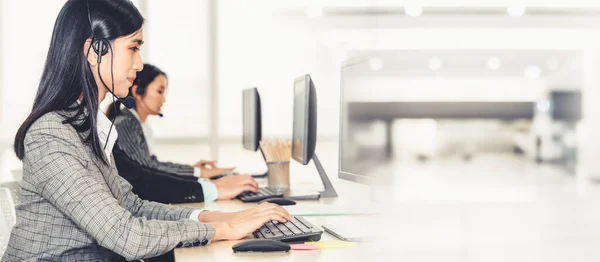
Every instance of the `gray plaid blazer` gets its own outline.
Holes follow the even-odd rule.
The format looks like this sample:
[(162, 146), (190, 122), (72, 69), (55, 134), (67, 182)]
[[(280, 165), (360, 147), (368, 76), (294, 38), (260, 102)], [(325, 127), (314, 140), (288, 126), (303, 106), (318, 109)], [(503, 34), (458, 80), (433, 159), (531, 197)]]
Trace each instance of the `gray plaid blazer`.
[(93, 154), (90, 148), (83, 143), (79, 135), (71, 125), (61, 123), (66, 118), (54, 112), (45, 115), (35, 122), (27, 132), (25, 140), (25, 157), (23, 161), (23, 173), (21, 202), (16, 206), (17, 222), (11, 233), (8, 247), (1, 261), (113, 261), (121, 259), (133, 260), (158, 256), (171, 250), (180, 243), (187, 244), (196, 243), (209, 244), (215, 229), (209, 224), (204, 224), (188, 219), (192, 212), (192, 208), (176, 207), (142, 200), (132, 193), (132, 186), (118, 175), (111, 155), (111, 165), (107, 166)]

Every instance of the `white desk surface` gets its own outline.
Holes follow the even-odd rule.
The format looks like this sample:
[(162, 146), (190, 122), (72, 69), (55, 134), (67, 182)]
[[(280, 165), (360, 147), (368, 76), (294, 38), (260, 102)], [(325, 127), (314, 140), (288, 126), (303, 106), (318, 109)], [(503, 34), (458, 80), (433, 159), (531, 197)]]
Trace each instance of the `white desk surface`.
[[(215, 242), (206, 247), (199, 247), (181, 248), (175, 249), (175, 255), (176, 261), (247, 261), (251, 260), (270, 261), (356, 261), (360, 258), (368, 258), (373, 256), (372, 252), (376, 249), (371, 248), (371, 244), (360, 244), (354, 247), (338, 248), (331, 248), (312, 251), (295, 251), (293, 250), (288, 253), (250, 254), (233, 253), (231, 247), (241, 241), (222, 241), (220, 242)], [(368, 196), (369, 191), (368, 187), (350, 182), (346, 181), (338, 180), (334, 178), (339, 197), (337, 198), (323, 198), (318, 201), (298, 201), (298, 206), (302, 205), (313, 206), (321, 205), (325, 207), (329, 207), (341, 209), (352, 208), (351, 204), (354, 204), (355, 208), (360, 209), (359, 203), (366, 203), (369, 201), (364, 197)], [(256, 206), (256, 203), (243, 203), (238, 200), (232, 200), (230, 201), (222, 201), (203, 203), (179, 204), (181, 205), (212, 210), (217, 210), (227, 212), (237, 211)], [(329, 223), (336, 223), (347, 218), (352, 219), (353, 216), (306, 216), (305, 218), (316, 226)], [(321, 241), (334, 240), (338, 239), (324, 231)]]

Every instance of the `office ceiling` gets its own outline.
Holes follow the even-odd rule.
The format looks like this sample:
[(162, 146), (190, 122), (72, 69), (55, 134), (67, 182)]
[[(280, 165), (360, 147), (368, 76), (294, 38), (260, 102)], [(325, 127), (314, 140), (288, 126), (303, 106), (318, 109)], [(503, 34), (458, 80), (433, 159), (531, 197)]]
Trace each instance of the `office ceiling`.
[(510, 16), (506, 6), (444, 7), (445, 6), (426, 7), (420, 8), (420, 15), (416, 16), (407, 15), (407, 7), (395, 5), (391, 6), (331, 6), (323, 5), (319, 7), (281, 7), (274, 9), (274, 16), (303, 20), (303, 22), (325, 30), (334, 29), (401, 28), (600, 28), (600, 6), (564, 7), (526, 7), (524, 15), (516, 16)]
[(533, 67), (539, 68), (539, 77), (546, 77), (558, 74), (574, 77), (581, 73), (581, 52), (573, 50), (379, 50), (375, 51), (350, 51), (347, 63), (356, 65), (350, 67), (354, 74), (383, 75), (430, 76), (528, 76), (525, 74), (535, 74)]

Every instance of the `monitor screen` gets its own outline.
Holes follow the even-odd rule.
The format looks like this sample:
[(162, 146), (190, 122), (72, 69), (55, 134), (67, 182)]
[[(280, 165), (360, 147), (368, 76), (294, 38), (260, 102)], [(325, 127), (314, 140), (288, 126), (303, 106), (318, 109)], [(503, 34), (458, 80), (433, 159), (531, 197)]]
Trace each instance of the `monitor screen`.
[(292, 150), (292, 156), (296, 161), (305, 164), (310, 160), (307, 160), (306, 144), (307, 128), (307, 116), (308, 118), (307, 110), (308, 106), (307, 99), (308, 94), (307, 89), (307, 83), (306, 78), (297, 79), (294, 84), (294, 94), (293, 125)]
[(370, 71), (368, 64), (369, 59), (357, 59), (357, 61), (351, 61), (344, 64), (341, 68), (341, 87), (340, 91), (341, 99), (340, 103), (339, 148), (338, 177), (342, 179), (365, 184), (369, 184), (376, 181), (378, 176), (386, 174), (386, 172), (377, 172), (375, 167), (386, 166), (381, 164), (387, 159), (384, 150), (374, 145), (373, 141), (379, 141), (383, 139), (381, 132), (369, 132), (377, 122), (377, 118), (363, 122), (355, 117), (351, 117), (352, 112), (363, 112), (363, 110), (356, 110), (350, 106), (355, 102), (361, 102), (367, 100), (364, 96), (364, 88), (354, 80)]
[(254, 151), (258, 150), (260, 139), (261, 141), (261, 134), (260, 105), (259, 96), (258, 92), (256, 88), (248, 88), (243, 91), (243, 134), (242, 139), (243, 147), (249, 150)]

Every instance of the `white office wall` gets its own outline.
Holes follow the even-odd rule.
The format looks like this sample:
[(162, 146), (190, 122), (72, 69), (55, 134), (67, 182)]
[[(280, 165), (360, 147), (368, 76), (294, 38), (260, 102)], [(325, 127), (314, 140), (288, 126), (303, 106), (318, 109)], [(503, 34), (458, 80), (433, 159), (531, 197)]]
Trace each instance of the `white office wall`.
[(32, 3), (28, 1), (22, 1), (2, 0), (0, 11), (0, 71), (0, 108), (0, 181), (12, 180), (10, 170), (19, 167), (20, 163), (10, 148), (16, 131), (30, 111), (39, 82), (46, 57), (55, 20), (65, 0), (52, 0), (36, 1), (36, 7), (32, 9)]
[(49, 45), (53, 27), (56, 18), (65, 0), (54, 0), (36, 1), (36, 8), (32, 8), (30, 1), (8, 1), (4, 0), (0, 15), (2, 29), (0, 38), (2, 49), (1, 57), (2, 69), (2, 82), (3, 92), (0, 98), (2, 109), (2, 125), (0, 125), (1, 133), (5, 139), (13, 137), (17, 129), (29, 112), (39, 83)]
[[(130, 0), (139, 10), (140, 8), (141, 7), (143, 3), (141, 3), (145, 0)], [(145, 15), (143, 11), (142, 14), (143, 15)]]
[(208, 65), (207, 28), (207, 0), (179, 0), (175, 1), (145, 1), (143, 5), (146, 12), (146, 23), (144, 29), (145, 42), (143, 49), (143, 60), (159, 67), (168, 74), (167, 102), (163, 107), (164, 119), (151, 118), (149, 123), (153, 126), (155, 138), (196, 138), (208, 136), (209, 128), (207, 124), (209, 120), (208, 93), (209, 88), (207, 80)]
[(219, 135), (230, 137), (242, 137), (242, 89), (252, 87), (258, 87), (261, 97), (262, 106), (263, 136), (290, 137), (292, 129), (292, 91), (294, 78), (310, 73), (316, 86), (318, 98), (318, 127), (320, 135), (329, 135), (337, 133), (338, 126), (337, 122), (339, 83), (339, 63), (333, 50), (323, 42), (319, 33), (286, 23), (285, 18), (274, 18), (272, 6), (267, 2), (226, 0), (219, 2), (219, 80), (220, 84), (219, 91)]

